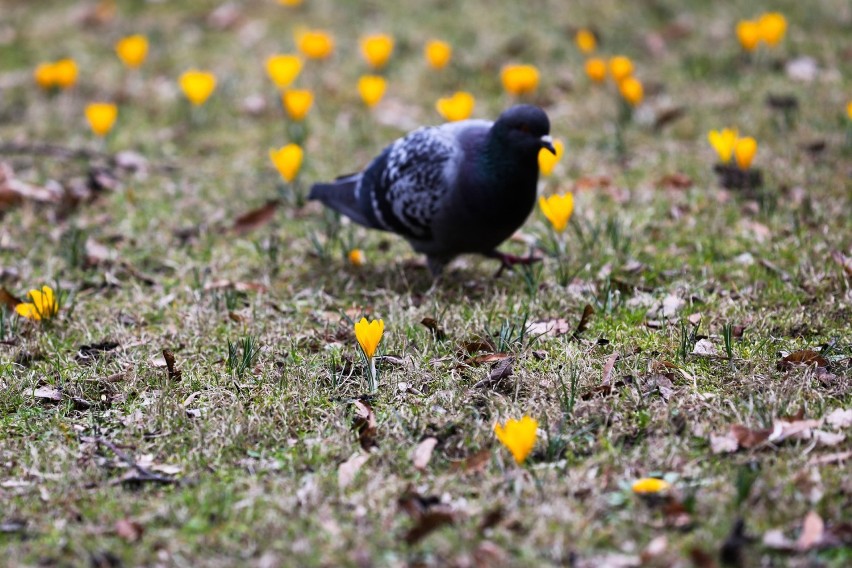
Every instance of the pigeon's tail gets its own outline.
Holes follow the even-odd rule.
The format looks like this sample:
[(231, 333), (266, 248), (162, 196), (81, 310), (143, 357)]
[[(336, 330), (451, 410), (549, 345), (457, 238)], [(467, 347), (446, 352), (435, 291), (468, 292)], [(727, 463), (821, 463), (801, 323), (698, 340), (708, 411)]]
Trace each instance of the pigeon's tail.
[(318, 200), (328, 207), (348, 217), (357, 223), (367, 227), (372, 227), (372, 224), (361, 211), (356, 193), (356, 188), (361, 176), (357, 174), (340, 178), (330, 183), (320, 183), (312, 185), (308, 198), (310, 200)]

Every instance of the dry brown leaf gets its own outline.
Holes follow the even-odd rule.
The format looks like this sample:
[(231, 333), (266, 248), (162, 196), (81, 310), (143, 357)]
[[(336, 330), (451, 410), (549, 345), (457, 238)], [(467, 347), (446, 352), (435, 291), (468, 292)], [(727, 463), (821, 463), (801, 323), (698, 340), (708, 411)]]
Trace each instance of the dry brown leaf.
[(438, 322), (435, 318), (425, 317), (419, 322), (431, 331), (435, 339), (440, 341), (445, 339), (446, 335), (444, 331), (441, 327)]
[(278, 199), (269, 201), (264, 205), (240, 216), (235, 221), (233, 227), (233, 231), (240, 235), (245, 234), (258, 228), (269, 222), (274, 216), (280, 202)]
[(0, 287), (0, 305), (5, 306), (9, 311), (13, 311), (18, 304), (23, 303), (4, 287)]
[(658, 186), (670, 189), (687, 189), (693, 186), (694, 184), (693, 180), (685, 174), (677, 172), (675, 173), (666, 175), (657, 182)]
[(601, 386), (605, 386), (610, 385), (612, 373), (615, 364), (619, 357), (619, 353), (614, 351), (607, 360), (604, 366), (602, 374), (602, 381)]
[(360, 445), (364, 450), (369, 452), (371, 448), (378, 446), (377, 437), (377, 423), (375, 415), (372, 408), (369, 403), (361, 400), (354, 400), (352, 404), (354, 408), (353, 425), (353, 429), (358, 435)]
[(34, 390), (33, 396), (38, 399), (45, 401), (60, 402), (63, 397), (62, 393), (59, 389), (52, 387), (47, 386), (43, 386), (38, 388)]
[(431, 458), (434, 449), (438, 442), (438, 440), (434, 437), (428, 437), (423, 440), (415, 447), (412, 458), (413, 464), (416, 469), (423, 471), (425, 470)]
[(121, 538), (128, 542), (135, 542), (139, 540), (144, 533), (144, 527), (136, 521), (128, 519), (118, 519), (114, 526), (115, 533)]
[(340, 490), (347, 488), (353, 481), (358, 472), (361, 468), (368, 460), (371, 455), (358, 452), (356, 452), (347, 460), (339, 465), (338, 470), (338, 486)]
[(796, 351), (791, 353), (777, 362), (777, 368), (780, 370), (787, 370), (799, 366), (813, 366), (825, 368), (828, 367), (828, 361), (817, 352), (812, 350), (805, 349)]
[(730, 427), (730, 431), (739, 446), (746, 449), (750, 449), (760, 445), (767, 441), (774, 430), (766, 429), (751, 429), (743, 425), (735, 424)]
[(455, 514), (449, 506), (444, 505), (440, 505), (431, 508), (421, 514), (412, 528), (407, 531), (404, 537), (405, 542), (409, 545), (415, 544), (436, 530), (444, 526), (454, 524), (455, 520)]
[(169, 380), (180, 381), (182, 374), (181, 370), (177, 369), (176, 362), (174, 355), (171, 351), (167, 349), (163, 349), (162, 353), (166, 364), (168, 376)]
[(799, 537), (796, 542), (796, 549), (802, 552), (807, 551), (819, 546), (823, 543), (825, 535), (825, 526), (821, 517), (814, 511), (809, 511), (803, 522), (802, 530)]
[(595, 313), (594, 309), (589, 303), (584, 306), (583, 312), (579, 321), (576, 329), (573, 334), (573, 339), (579, 339), (580, 335), (587, 329), (592, 317)]
[(494, 343), (489, 339), (473, 339), (475, 340), (468, 341), (462, 344), (462, 350), (469, 355), (482, 351), (487, 352), (494, 351), (495, 347)]
[(469, 365), (480, 365), (488, 363), (497, 362), (505, 360), (511, 357), (509, 354), (500, 352), (502, 353), (491, 353), (467, 359), (465, 363)]
[(768, 438), (769, 442), (777, 443), (785, 440), (789, 438), (806, 440), (812, 438), (814, 429), (822, 425), (822, 420), (796, 420), (792, 421), (782, 420), (774, 420), (772, 431)]
[(466, 474), (478, 473), (484, 471), (491, 458), (492, 453), (489, 448), (485, 448), (473, 454), (461, 461), (453, 463), (450, 470), (456, 471), (460, 471)]
[(825, 417), (825, 422), (836, 429), (840, 429), (852, 427), (852, 409), (845, 409), (837, 408)]
[(569, 332), (570, 327), (567, 321), (562, 318), (553, 318), (555, 319), (541, 320), (528, 324), (527, 331), (531, 336), (541, 336), (545, 335), (552, 336), (560, 336)]

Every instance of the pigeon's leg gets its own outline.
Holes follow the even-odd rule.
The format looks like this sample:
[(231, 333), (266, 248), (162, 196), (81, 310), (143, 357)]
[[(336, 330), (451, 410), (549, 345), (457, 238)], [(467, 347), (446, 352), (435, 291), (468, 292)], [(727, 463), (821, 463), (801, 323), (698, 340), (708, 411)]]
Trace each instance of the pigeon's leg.
[(522, 257), (494, 250), (484, 255), (490, 258), (500, 260), (501, 266), (495, 274), (494, 278), (501, 276), (504, 270), (508, 269), (510, 270), (516, 265), (530, 265), (536, 262), (540, 262), (543, 258), (531, 256)]

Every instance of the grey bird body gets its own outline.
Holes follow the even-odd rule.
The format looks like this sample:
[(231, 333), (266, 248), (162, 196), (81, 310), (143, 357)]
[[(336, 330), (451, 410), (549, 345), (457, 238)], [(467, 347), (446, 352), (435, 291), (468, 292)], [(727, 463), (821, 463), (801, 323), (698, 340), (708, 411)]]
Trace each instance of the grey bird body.
[(392, 143), (361, 172), (326, 184), (314, 184), (308, 198), (318, 200), (364, 226), (396, 233), (407, 239), (416, 251), (426, 254), (432, 274), (438, 276), (446, 263), (459, 254), (477, 253), (507, 261), (509, 257), (496, 251), (496, 247), (521, 226), (534, 206), (538, 173), (538, 154), (542, 146), (552, 151), (549, 135), (549, 122), (544, 112), (536, 107), (521, 105), (508, 110), (494, 123), (481, 120), (467, 120), (418, 129)]

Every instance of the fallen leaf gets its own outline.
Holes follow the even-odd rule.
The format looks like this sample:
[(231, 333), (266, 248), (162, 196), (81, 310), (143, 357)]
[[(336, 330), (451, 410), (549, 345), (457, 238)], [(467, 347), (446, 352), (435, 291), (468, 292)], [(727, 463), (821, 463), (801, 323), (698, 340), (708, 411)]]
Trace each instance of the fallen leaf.
[(4, 287), (0, 287), (0, 305), (5, 306), (10, 312), (14, 311), (15, 307), (22, 302), (12, 294)]
[(44, 386), (36, 389), (33, 394), (35, 398), (47, 401), (60, 402), (62, 399), (62, 393), (59, 389), (52, 387)]
[(128, 542), (135, 542), (139, 540), (144, 533), (144, 527), (138, 522), (128, 519), (119, 519), (114, 526), (114, 530), (118, 536)]
[(579, 336), (587, 329), (592, 317), (595, 313), (594, 309), (589, 303), (584, 306), (583, 312), (576, 328), (574, 332), (572, 337), (575, 339), (579, 339)]
[(665, 188), (674, 189), (687, 189), (693, 186), (694, 184), (693, 180), (685, 174), (681, 173), (672, 173), (674, 174), (669, 174), (658, 180), (657, 185)]
[(730, 430), (726, 434), (722, 435), (710, 434), (710, 443), (712, 454), (731, 453), (736, 452), (739, 448), (739, 444), (737, 439)]
[(814, 511), (809, 511), (805, 517), (800, 535), (795, 544), (797, 550), (803, 552), (810, 550), (821, 545), (825, 536), (825, 526), (821, 517)]
[(486, 352), (491, 352), (495, 350), (495, 346), (493, 342), (487, 339), (476, 339), (474, 340), (468, 341), (462, 344), (463, 351), (469, 355), (479, 352), (485, 351)]
[(256, 209), (237, 217), (232, 228), (239, 235), (245, 234), (258, 228), (269, 222), (274, 216), (277, 208), (280, 202), (279, 200), (270, 200), (264, 205)]
[(604, 366), (602, 374), (602, 381), (601, 385), (605, 386), (610, 384), (612, 372), (615, 364), (619, 357), (619, 353), (614, 351), (607, 360)]
[(404, 537), (405, 542), (409, 545), (415, 544), (436, 530), (444, 526), (454, 524), (455, 520), (455, 516), (452, 510), (449, 506), (437, 506), (429, 509), (416, 520), (415, 525), (408, 530)]
[(844, 462), (848, 460), (852, 460), (852, 450), (849, 451), (839, 452), (811, 458), (808, 462), (808, 465), (825, 465)]
[(80, 364), (85, 365), (90, 364), (101, 357), (103, 353), (107, 353), (119, 347), (119, 343), (112, 341), (104, 341), (102, 342), (80, 346), (74, 360)]
[(361, 468), (368, 460), (371, 455), (358, 452), (356, 452), (347, 460), (339, 465), (338, 470), (338, 486), (340, 490), (347, 488), (353, 481), (358, 472)]
[(440, 326), (437, 320), (433, 318), (429, 317), (425, 317), (419, 322), (432, 332), (434, 338), (439, 341), (443, 340), (447, 337), (444, 331)]
[(813, 430), (813, 436), (818, 445), (822, 447), (828, 447), (835, 446), (845, 441), (846, 435), (842, 433), (837, 433), (820, 430)]
[(840, 429), (852, 427), (852, 409), (845, 409), (837, 408), (825, 417), (825, 422), (836, 429)]
[(795, 550), (795, 543), (786, 537), (783, 531), (779, 529), (772, 529), (763, 534), (762, 545), (767, 548), (777, 550), (787, 551), (789, 552)]
[(491, 353), (467, 359), (465, 363), (469, 365), (481, 365), (487, 363), (497, 362), (505, 360), (512, 357), (506, 353)]
[[(686, 114), (686, 107), (672, 107), (660, 111), (655, 117), (653, 125), (654, 130), (658, 131), (662, 130), (665, 126), (678, 120)], [(684, 175), (682, 174), (673, 174), (676, 175)]]
[[(221, 279), (209, 282), (204, 287), (205, 291), (224, 289), (232, 289), (241, 292), (265, 292), (269, 289), (265, 285), (258, 282), (251, 282), (233, 281), (226, 279)], [(334, 314), (339, 320), (339, 314), (335, 313)]]
[(162, 350), (163, 357), (165, 361), (167, 369), (167, 374), (169, 379), (175, 381), (180, 381), (182, 376), (181, 370), (177, 369), (176, 363), (174, 355), (171, 350), (166, 349)]
[(778, 370), (788, 370), (797, 366), (813, 366), (826, 368), (830, 363), (816, 351), (806, 349), (793, 352), (778, 361), (777, 366)]
[(360, 445), (364, 450), (369, 452), (371, 448), (378, 446), (377, 438), (377, 423), (375, 415), (372, 408), (369, 403), (361, 400), (354, 400), (352, 404), (354, 408), (353, 425), (353, 430), (357, 433)]
[(461, 461), (453, 463), (451, 467), (452, 471), (461, 471), (467, 474), (478, 473), (484, 471), (491, 458), (492, 453), (490, 448), (485, 448), (473, 454)]
[(435, 437), (428, 437), (423, 440), (415, 447), (412, 458), (413, 464), (416, 469), (423, 471), (425, 470), (431, 458), (434, 449), (438, 441)]
[(740, 447), (747, 449), (753, 448), (767, 441), (774, 430), (766, 429), (751, 429), (743, 425), (735, 424), (730, 427), (730, 431)]
[(700, 339), (695, 345), (691, 354), (698, 356), (705, 356), (714, 357), (718, 356), (718, 352), (715, 345), (708, 339)]
[(566, 334), (570, 329), (568, 322), (562, 318), (556, 318), (552, 319), (535, 321), (527, 325), (527, 332), (532, 336), (542, 336), (544, 335), (557, 337)]
[(772, 431), (768, 438), (769, 442), (778, 443), (790, 438), (799, 439), (811, 439), (813, 435), (812, 430), (821, 426), (822, 421), (818, 420), (800, 420), (788, 421), (779, 419), (774, 421)]

